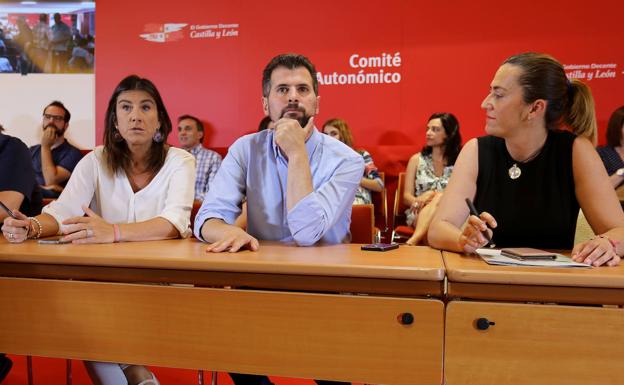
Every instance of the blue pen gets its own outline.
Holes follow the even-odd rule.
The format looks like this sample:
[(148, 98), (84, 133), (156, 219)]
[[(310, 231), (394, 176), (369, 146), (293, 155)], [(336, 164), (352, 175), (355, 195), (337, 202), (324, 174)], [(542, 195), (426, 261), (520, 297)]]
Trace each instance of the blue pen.
[[(468, 198), (466, 198), (465, 201), (469, 209), (471, 215), (476, 215), (479, 219), (479, 214), (471, 200)], [(494, 247), (496, 246), (492, 243), (492, 242), (488, 232), (486, 230), (482, 231), (481, 232), (488, 242), (485, 246)]]

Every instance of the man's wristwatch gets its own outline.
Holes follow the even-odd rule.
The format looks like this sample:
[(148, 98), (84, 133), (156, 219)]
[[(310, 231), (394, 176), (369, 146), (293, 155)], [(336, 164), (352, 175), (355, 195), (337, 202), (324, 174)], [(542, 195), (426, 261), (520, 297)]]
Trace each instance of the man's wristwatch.
[(620, 168), (616, 170), (615, 174), (621, 177), (624, 177), (624, 168)]

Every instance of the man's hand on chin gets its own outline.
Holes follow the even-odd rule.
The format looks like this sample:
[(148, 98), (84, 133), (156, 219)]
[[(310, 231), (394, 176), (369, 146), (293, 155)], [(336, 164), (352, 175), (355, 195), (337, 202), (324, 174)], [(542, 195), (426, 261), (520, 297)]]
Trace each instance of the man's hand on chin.
[(294, 156), (299, 153), (305, 153), (305, 143), (314, 128), (314, 118), (311, 116), (303, 129), (297, 120), (290, 118), (280, 118), (275, 124), (275, 142), (287, 158)]
[(52, 126), (49, 126), (44, 129), (43, 134), (41, 140), (41, 145), (48, 148), (52, 146), (54, 144), (58, 137), (56, 132), (56, 128)]

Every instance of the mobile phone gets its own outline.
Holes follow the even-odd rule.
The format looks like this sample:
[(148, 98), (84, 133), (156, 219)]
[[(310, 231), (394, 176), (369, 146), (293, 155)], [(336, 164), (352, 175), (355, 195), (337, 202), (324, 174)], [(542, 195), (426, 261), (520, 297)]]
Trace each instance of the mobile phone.
[(2, 209), (6, 211), (9, 216), (15, 219), (19, 219), (17, 217), (12, 210), (11, 210), (1, 201), (0, 200), (0, 205), (2, 208)]
[(374, 243), (372, 244), (362, 245), (360, 250), (369, 251), (382, 251), (380, 252), (396, 249), (400, 246), (396, 243)]
[(546, 251), (538, 249), (532, 248), (506, 248), (501, 250), (501, 255), (521, 260), (552, 260), (556, 259), (556, 254)]
[(57, 238), (39, 239), (38, 242), (38, 244), (64, 244), (71, 243), (71, 241), (62, 241), (60, 236)]

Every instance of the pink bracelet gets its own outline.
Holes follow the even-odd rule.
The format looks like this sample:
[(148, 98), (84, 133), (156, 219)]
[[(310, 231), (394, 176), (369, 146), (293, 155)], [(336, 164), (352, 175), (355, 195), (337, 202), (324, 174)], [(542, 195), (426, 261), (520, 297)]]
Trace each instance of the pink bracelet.
[(114, 243), (120, 242), (121, 240), (121, 235), (120, 230), (118, 224), (113, 224), (114, 236)]

